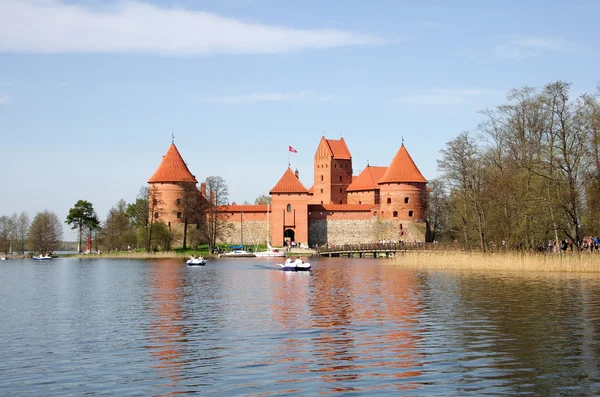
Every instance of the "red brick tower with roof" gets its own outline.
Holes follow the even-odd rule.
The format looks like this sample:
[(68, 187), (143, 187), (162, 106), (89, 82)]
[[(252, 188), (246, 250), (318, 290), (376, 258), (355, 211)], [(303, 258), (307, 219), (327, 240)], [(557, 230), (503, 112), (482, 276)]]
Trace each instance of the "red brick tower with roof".
[(327, 139), (323, 136), (320, 142), (314, 157), (314, 184), (311, 190), (312, 194), (310, 200), (310, 204), (347, 204), (347, 188), (352, 182), (352, 158), (344, 139), (336, 140)]
[(380, 189), (378, 183), (387, 170), (387, 167), (371, 166), (367, 166), (353, 181), (347, 188), (348, 196), (348, 204), (380, 204)]
[(379, 216), (384, 219), (392, 219), (422, 221), (425, 219), (426, 202), (426, 187), (427, 181), (422, 175), (403, 144), (402, 145), (378, 183), (380, 191), (380, 211)]
[(280, 246), (284, 245), (286, 240), (295, 241), (301, 243), (308, 243), (308, 191), (300, 181), (297, 172), (295, 175), (289, 167), (270, 192), (271, 198), (271, 227), (270, 231), (272, 244), (276, 246)]
[(179, 224), (183, 223), (180, 201), (185, 190), (193, 188), (197, 191), (196, 184), (198, 183), (195, 177), (189, 170), (187, 166), (174, 143), (172, 143), (167, 152), (163, 157), (157, 169), (148, 181), (151, 191), (154, 190), (156, 194), (150, 194), (149, 200), (157, 200), (156, 211), (150, 215), (157, 221), (162, 221), (170, 227), (175, 224)]

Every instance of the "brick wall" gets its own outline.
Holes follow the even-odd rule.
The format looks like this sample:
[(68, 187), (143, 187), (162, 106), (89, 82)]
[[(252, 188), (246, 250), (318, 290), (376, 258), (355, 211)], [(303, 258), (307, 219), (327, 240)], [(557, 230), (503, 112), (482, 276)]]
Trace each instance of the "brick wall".
[(309, 222), (309, 245), (322, 244), (326, 243), (333, 244), (355, 244), (375, 242), (381, 240), (404, 241), (408, 242), (421, 241), (425, 241), (425, 222), (406, 221), (400, 222), (392, 220), (385, 220), (374, 216), (369, 219), (356, 220), (346, 219), (311, 219)]

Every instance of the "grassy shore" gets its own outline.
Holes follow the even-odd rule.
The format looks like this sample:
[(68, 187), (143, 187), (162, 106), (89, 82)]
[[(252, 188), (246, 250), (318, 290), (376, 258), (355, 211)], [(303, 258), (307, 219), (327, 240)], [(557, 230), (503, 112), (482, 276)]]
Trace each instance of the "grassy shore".
[(87, 258), (91, 259), (100, 258), (123, 259), (178, 259), (176, 258), (186, 259), (193, 254), (196, 256), (202, 255), (206, 258), (214, 258), (214, 255), (209, 255), (205, 252), (197, 251), (164, 251), (152, 252), (138, 251), (140, 252), (132, 251), (113, 251), (99, 254), (80, 254), (70, 255), (71, 258)]
[(568, 252), (564, 254), (544, 254), (511, 252), (491, 253), (455, 251), (411, 251), (397, 256), (390, 260), (394, 265), (412, 268), (449, 270), (511, 271), (548, 272), (589, 272), (600, 273), (600, 254), (585, 252)]

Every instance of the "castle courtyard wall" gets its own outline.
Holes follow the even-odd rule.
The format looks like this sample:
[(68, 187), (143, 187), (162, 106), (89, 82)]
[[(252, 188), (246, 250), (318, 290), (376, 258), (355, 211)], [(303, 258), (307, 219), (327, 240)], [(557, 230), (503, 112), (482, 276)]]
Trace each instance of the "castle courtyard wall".
[(336, 219), (332, 217), (324, 218), (311, 218), (309, 221), (309, 244), (312, 248), (316, 245), (329, 244), (356, 244), (371, 243), (383, 240), (400, 241), (408, 242), (425, 241), (425, 222), (413, 221), (400, 221), (386, 220), (372, 216), (368, 219)]

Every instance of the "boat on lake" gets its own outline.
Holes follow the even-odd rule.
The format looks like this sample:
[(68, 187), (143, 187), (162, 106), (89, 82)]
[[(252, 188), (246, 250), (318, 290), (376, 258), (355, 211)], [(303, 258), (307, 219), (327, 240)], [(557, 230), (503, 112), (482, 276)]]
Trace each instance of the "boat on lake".
[(267, 250), (265, 251), (256, 252), (254, 253), (256, 257), (285, 257), (286, 253), (282, 250), (275, 248), (271, 247), (267, 242)]
[(283, 264), (279, 264), (282, 270), (287, 271), (306, 271), (310, 270), (311, 266), (311, 264), (306, 262), (304, 262), (300, 259), (299, 258), (294, 261), (291, 260), (291, 258), (288, 258)]
[(33, 257), (33, 260), (40, 261), (47, 261), (52, 260), (52, 256), (45, 254), (47, 255), (41, 255)]
[(255, 253), (249, 252), (242, 250), (236, 249), (230, 252), (225, 252), (218, 254), (218, 257), (221, 258), (225, 257), (226, 258), (239, 258), (256, 257)]
[(206, 263), (205, 259), (201, 257), (197, 258), (193, 258), (188, 259), (187, 262), (186, 262), (188, 266), (204, 266)]

